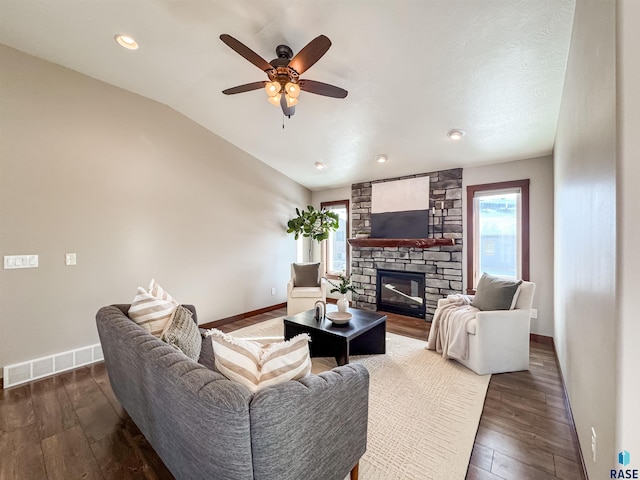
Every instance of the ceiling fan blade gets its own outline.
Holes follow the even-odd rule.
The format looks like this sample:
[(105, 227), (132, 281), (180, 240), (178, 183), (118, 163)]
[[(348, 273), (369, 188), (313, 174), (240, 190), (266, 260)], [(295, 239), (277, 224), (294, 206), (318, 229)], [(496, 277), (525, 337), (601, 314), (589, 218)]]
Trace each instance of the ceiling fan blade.
[(327, 36), (320, 35), (310, 42), (292, 58), (287, 66), (296, 71), (300, 75), (318, 61), (327, 51), (331, 47), (331, 42)]
[(254, 65), (266, 72), (274, 70), (273, 66), (248, 47), (233, 37), (227, 34), (220, 35), (220, 39), (231, 48)]
[(287, 107), (286, 95), (282, 93), (280, 101), (280, 105), (282, 109), (284, 115), (290, 118), (290, 117), (294, 115), (295, 111), (295, 106)]
[(302, 91), (335, 98), (344, 98), (348, 95), (348, 91), (338, 87), (318, 81), (302, 79), (297, 83)]
[(254, 82), (247, 84), (241, 85), (227, 89), (222, 92), (227, 95), (242, 93), (263, 88), (267, 82), (265, 81), (260, 81), (258, 82)]

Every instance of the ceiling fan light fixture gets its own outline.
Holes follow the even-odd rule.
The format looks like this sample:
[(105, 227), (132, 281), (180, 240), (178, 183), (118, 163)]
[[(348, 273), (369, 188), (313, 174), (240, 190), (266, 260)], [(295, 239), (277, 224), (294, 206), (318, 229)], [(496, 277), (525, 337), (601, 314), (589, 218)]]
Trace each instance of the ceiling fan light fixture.
[(287, 94), (287, 95), (295, 99), (299, 96), (300, 92), (300, 88), (298, 84), (290, 82), (288, 82), (285, 86), (285, 90)]
[(453, 129), (448, 132), (447, 135), (450, 139), (455, 140), (459, 140), (467, 133), (463, 130), (457, 129)]
[(275, 106), (278, 106), (279, 108), (280, 104), (281, 94), (277, 93), (276, 96), (272, 96), (268, 97), (268, 101)]
[[(332, 42), (324, 35), (319, 35), (306, 45), (294, 57), (292, 49), (285, 45), (277, 45), (276, 50), (277, 58), (268, 62), (258, 54), (238, 40), (227, 34), (220, 34), (220, 40), (241, 56), (268, 75), (269, 80), (249, 83), (226, 89), (221, 92), (226, 95), (231, 95), (265, 88), (269, 102), (275, 105), (279, 104), (284, 115), (290, 118), (295, 112), (294, 106), (298, 103), (297, 99), (302, 89), (297, 78), (316, 63), (328, 50)], [(300, 81), (305, 91), (323, 96), (337, 98), (345, 98), (349, 92), (341, 88), (321, 82), (306, 79)]]
[(266, 92), (269, 97), (274, 97), (278, 95), (280, 91), (281, 87), (279, 83), (274, 81), (270, 82), (266, 82), (265, 87)]
[(138, 43), (136, 42), (134, 38), (128, 35), (124, 34), (117, 34), (114, 38), (117, 43), (124, 48), (131, 50), (137, 50), (139, 47)]

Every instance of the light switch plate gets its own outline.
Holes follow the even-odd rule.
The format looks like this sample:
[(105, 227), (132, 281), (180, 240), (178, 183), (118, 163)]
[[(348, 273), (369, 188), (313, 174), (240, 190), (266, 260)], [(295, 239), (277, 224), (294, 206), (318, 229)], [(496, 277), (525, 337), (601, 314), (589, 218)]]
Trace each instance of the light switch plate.
[(5, 269), (19, 269), (34, 268), (38, 268), (38, 255), (7, 255), (9, 256), (4, 256), (4, 260), (3, 264)]

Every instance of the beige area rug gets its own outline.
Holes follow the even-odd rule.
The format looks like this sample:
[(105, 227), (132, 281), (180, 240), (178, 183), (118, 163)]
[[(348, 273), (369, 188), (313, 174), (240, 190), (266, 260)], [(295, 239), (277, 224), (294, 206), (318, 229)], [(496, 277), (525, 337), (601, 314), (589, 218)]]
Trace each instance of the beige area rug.
[[(385, 355), (351, 356), (349, 362), (365, 364), (370, 373), (369, 425), (368, 429), (367, 450), (360, 462), (359, 473), (360, 480), (423, 479), (444, 480), (457, 480), (465, 477), (489, 381), (491, 375), (479, 376), (452, 360), (445, 360), (435, 352), (426, 350), (426, 342), (398, 335), (387, 333)], [(232, 332), (237, 337), (282, 337), (284, 329), (281, 317)], [(334, 358), (313, 358), (313, 373), (333, 369), (336, 365)]]

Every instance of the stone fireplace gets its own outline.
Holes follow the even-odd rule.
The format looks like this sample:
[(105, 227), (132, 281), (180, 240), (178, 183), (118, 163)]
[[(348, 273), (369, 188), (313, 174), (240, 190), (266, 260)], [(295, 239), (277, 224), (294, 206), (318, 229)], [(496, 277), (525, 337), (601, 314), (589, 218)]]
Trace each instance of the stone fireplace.
[[(357, 292), (352, 296), (356, 308), (374, 311), (378, 309), (378, 301), (381, 294), (378, 285), (378, 270), (416, 273), (424, 276), (424, 312), (419, 313), (422, 319), (431, 320), (439, 299), (449, 294), (462, 293), (462, 242), (463, 238), (462, 223), (462, 168), (422, 174), (402, 178), (430, 177), (429, 185), (431, 206), (429, 217), (429, 239), (380, 239), (350, 240), (352, 248), (351, 257), (352, 280)], [(376, 182), (365, 182), (352, 185), (352, 238), (358, 233), (371, 232), (371, 184)], [(389, 179), (384, 181), (401, 179)]]

